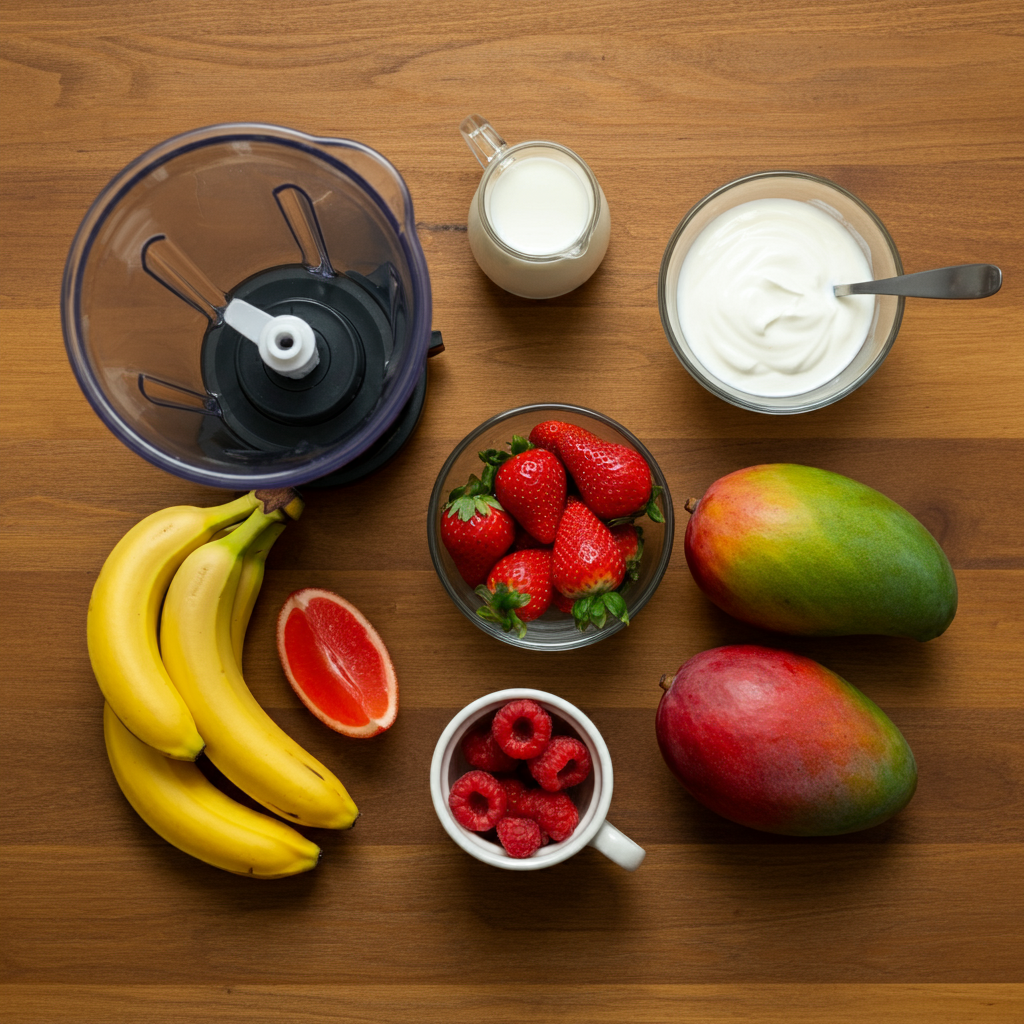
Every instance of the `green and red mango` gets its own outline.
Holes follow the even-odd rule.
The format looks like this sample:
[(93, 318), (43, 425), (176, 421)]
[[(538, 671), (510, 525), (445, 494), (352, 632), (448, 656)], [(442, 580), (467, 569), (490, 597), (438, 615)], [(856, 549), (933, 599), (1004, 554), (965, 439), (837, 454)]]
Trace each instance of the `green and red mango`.
[(839, 474), (802, 465), (768, 464), (740, 470), (718, 479), (698, 502), (685, 532), (685, 556), (696, 583), (715, 604), (735, 617), (756, 626), (797, 635), (882, 634), (928, 640), (940, 635), (953, 619), (958, 604), (955, 574), (939, 544), (915, 517), (880, 492)]
[(901, 810), (914, 795), (917, 779), (916, 761), (902, 734), (878, 706), (835, 673), (806, 657), (751, 644), (713, 649), (694, 656), (681, 667), (661, 699), (656, 716), (656, 735), (665, 763), (690, 794), (714, 812), (743, 825), (764, 831), (797, 836), (836, 835), (873, 827)]

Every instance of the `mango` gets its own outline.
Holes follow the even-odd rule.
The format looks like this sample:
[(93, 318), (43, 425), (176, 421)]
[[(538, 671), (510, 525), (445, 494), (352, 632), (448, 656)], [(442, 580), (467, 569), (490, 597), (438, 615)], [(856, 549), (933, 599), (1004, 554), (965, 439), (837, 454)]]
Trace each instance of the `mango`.
[(953, 620), (957, 605), (957, 581), (941, 546), (915, 517), (878, 491), (842, 475), (803, 465), (767, 464), (743, 469), (718, 479), (697, 503), (685, 532), (685, 556), (694, 580), (711, 601), (734, 617), (759, 627), (796, 635), (818, 636), (881, 634), (926, 641), (942, 634)]
[(877, 705), (839, 676), (807, 657), (758, 646), (740, 645), (708, 650), (690, 659), (679, 670), (661, 698), (656, 717), (656, 734), (661, 753), (670, 770), (693, 797), (719, 815), (754, 829), (793, 836), (822, 836), (848, 833), (875, 826), (904, 808), (916, 791), (917, 769), (913, 753), (899, 730)]

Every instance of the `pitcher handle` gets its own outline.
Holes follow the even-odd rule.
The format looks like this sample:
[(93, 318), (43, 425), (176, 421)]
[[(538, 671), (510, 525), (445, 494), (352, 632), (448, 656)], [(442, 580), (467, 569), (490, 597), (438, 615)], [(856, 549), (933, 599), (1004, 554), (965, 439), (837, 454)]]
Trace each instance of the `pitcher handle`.
[(589, 844), (610, 859), (627, 870), (634, 871), (639, 867), (646, 855), (646, 851), (606, 820)]
[(495, 156), (507, 149), (507, 144), (490, 123), (481, 116), (473, 114), (465, 118), (460, 125), (460, 131), (468, 146), (482, 167), (486, 168)]

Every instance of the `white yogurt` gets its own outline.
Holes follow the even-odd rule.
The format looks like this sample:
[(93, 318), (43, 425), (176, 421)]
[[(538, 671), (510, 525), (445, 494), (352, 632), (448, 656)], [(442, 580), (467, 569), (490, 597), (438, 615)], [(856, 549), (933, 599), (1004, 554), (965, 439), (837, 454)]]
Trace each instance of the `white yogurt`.
[(532, 157), (514, 161), (510, 167), (497, 176), (486, 198), (488, 220), (495, 232), (505, 244), (521, 253), (538, 256), (554, 254), (567, 249), (577, 241), (587, 228), (592, 213), (592, 199), (589, 188), (569, 166), (549, 157)]
[(697, 237), (683, 261), (676, 291), (680, 327), (695, 357), (719, 380), (750, 395), (780, 397), (806, 393), (830, 381), (851, 363), (864, 343), (874, 317), (874, 296), (835, 297), (833, 285), (872, 279), (872, 271), (860, 242), (840, 221), (815, 205), (791, 199), (759, 199), (742, 204), (715, 218)]

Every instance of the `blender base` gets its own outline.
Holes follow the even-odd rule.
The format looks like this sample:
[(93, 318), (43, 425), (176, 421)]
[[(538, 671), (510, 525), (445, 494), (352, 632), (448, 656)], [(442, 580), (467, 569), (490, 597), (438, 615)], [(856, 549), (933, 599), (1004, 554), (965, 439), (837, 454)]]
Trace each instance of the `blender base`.
[[(283, 266), (264, 271), (242, 283), (231, 293), (275, 315), (286, 313), (303, 317), (313, 328), (321, 362), (307, 377), (291, 379), (272, 372), (261, 361), (256, 346), (225, 324), (214, 325), (205, 335), (202, 350), (203, 376), (208, 392), (217, 398), (222, 418), (208, 418), (200, 432), (200, 446), (254, 466), (279, 457), (284, 452), (328, 444), (360, 424), (380, 396), (386, 363), (393, 349), (393, 318), (405, 315), (392, 293), (393, 271), (387, 264), (368, 276), (353, 272), (324, 279), (303, 266)], [(425, 366), (412, 394), (392, 425), (360, 456), (326, 476), (302, 486), (322, 488), (352, 484), (378, 470), (398, 452), (418, 425), (426, 394), (427, 375)], [(439, 333), (435, 331), (430, 355), (443, 348)]]
[(271, 315), (297, 315), (313, 329), (320, 361), (309, 375), (296, 380), (276, 373), (264, 364), (255, 345), (223, 321), (213, 324), (204, 335), (201, 352), (202, 375), (206, 391), (217, 399), (225, 426), (246, 445), (264, 452), (287, 453), (307, 446), (326, 448), (357, 429), (371, 415), (381, 396), (385, 375), (394, 347), (392, 323), (380, 298), (370, 278), (341, 275), (325, 278), (295, 265), (274, 268), (255, 275), (231, 290), (231, 298), (241, 298)]
[(411, 397), (390, 429), (361, 456), (346, 465), (323, 477), (303, 484), (301, 488), (319, 489), (354, 484), (376, 472), (392, 459), (410, 438), (417, 426), (424, 406), (427, 389), (427, 370), (425, 367)]

